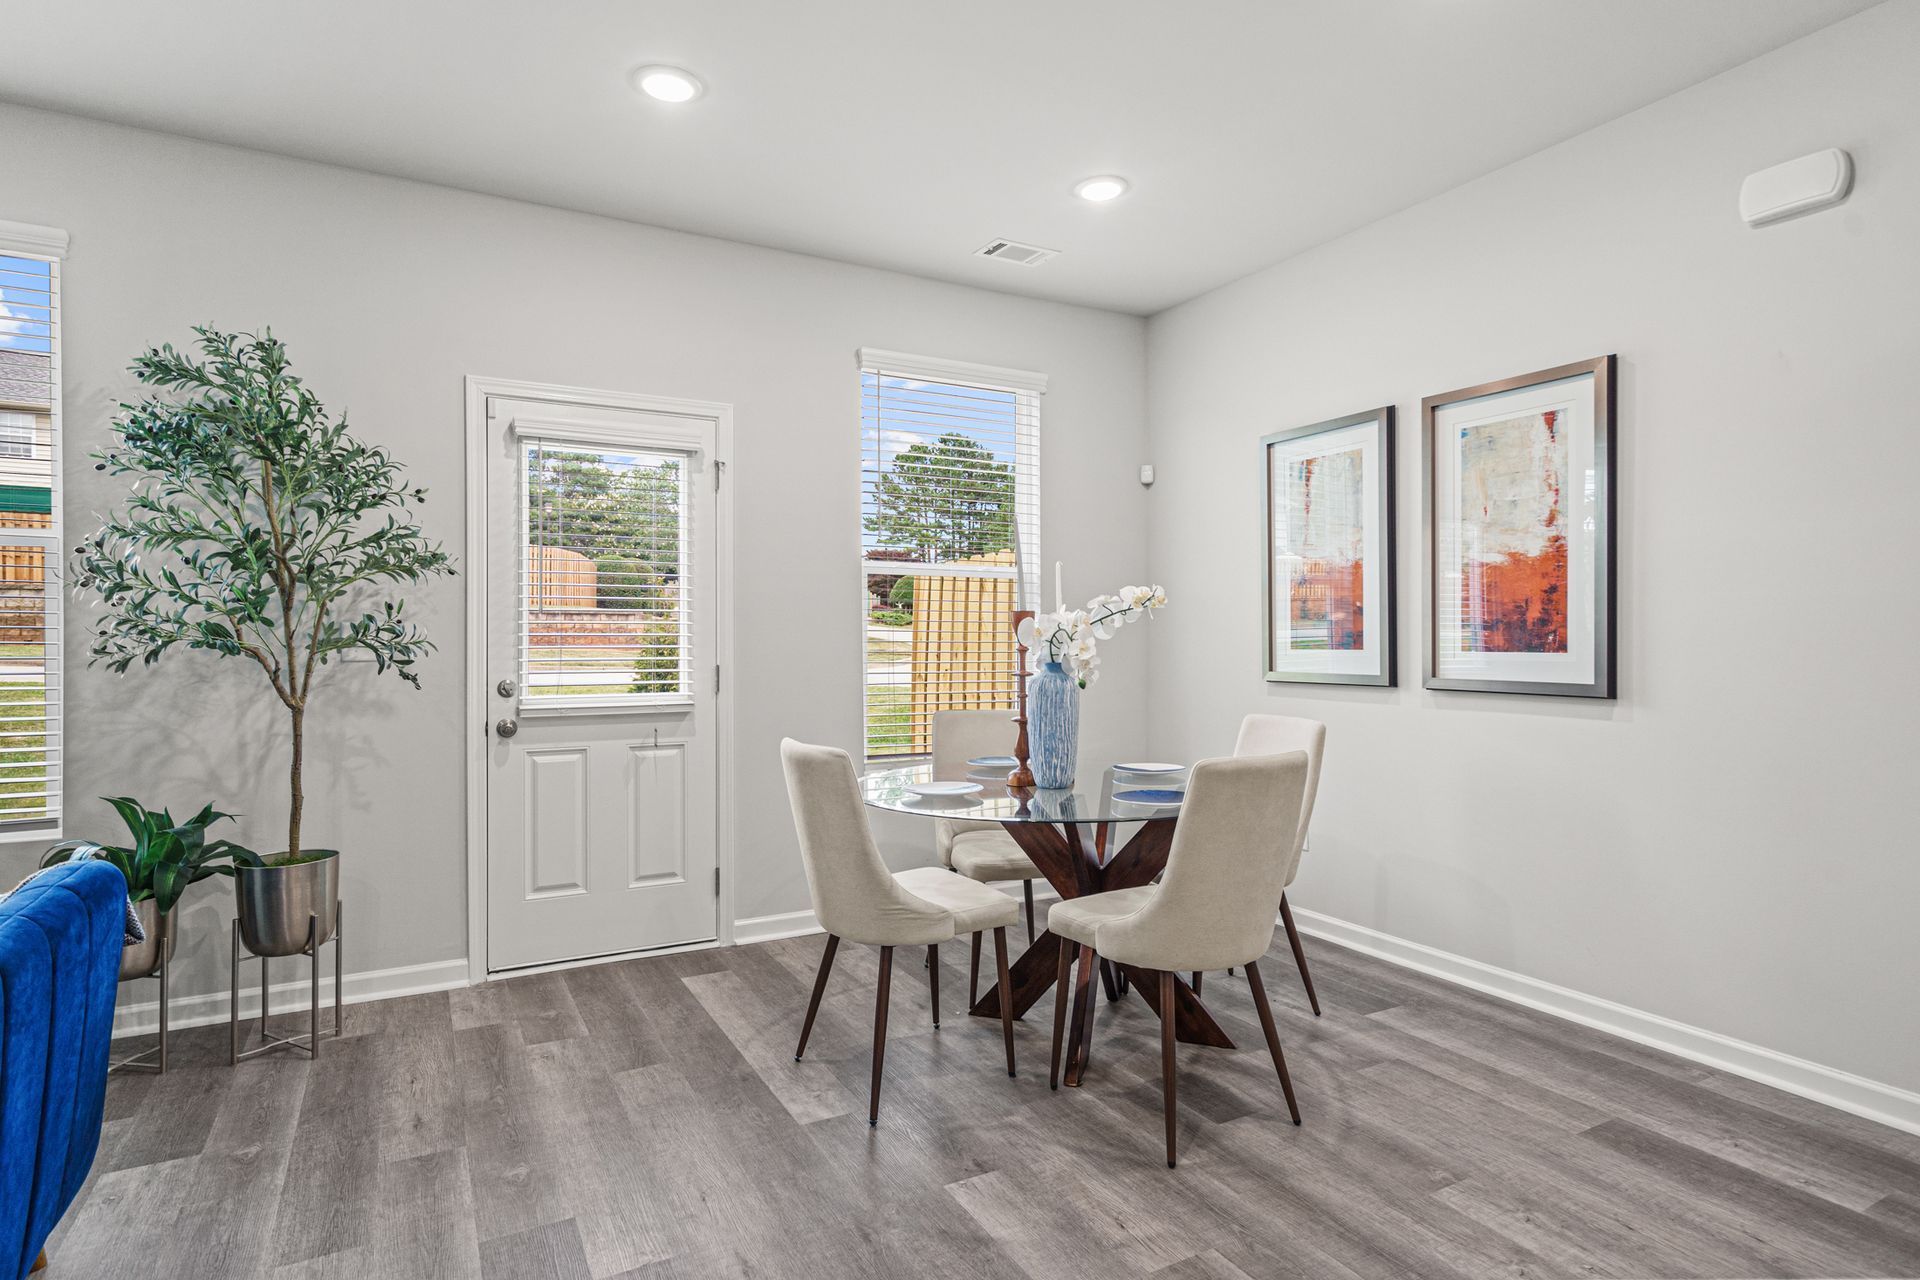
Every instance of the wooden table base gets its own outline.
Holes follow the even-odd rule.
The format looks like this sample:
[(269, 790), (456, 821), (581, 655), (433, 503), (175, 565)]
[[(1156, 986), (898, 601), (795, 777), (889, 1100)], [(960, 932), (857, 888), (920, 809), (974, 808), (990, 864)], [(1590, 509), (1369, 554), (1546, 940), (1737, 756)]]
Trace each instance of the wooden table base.
[[(1110, 823), (1003, 823), (1063, 900), (1147, 884), (1164, 869), (1174, 827), (1172, 818), (1143, 822), (1138, 832), (1116, 853), (1106, 856)], [(1056, 985), (1060, 938), (1045, 930), (1010, 968), (1013, 1016), (1022, 1017)], [(1077, 1087), (1089, 1056), (1095, 984), (1092, 967), (1083, 958), (1075, 967), (1072, 1015), (1062, 1083)], [(1176, 979), (1176, 1037), (1183, 1042), (1229, 1048), (1234, 1044), (1187, 982)], [(1157, 1014), (1159, 1006), (1159, 978), (1127, 966), (1117, 966), (1127, 979), (1126, 990), (1137, 990)], [(997, 984), (982, 994), (969, 1011), (974, 1017), (1000, 1018), (1001, 985)], [(1109, 972), (1101, 974), (1110, 1001), (1122, 994)]]

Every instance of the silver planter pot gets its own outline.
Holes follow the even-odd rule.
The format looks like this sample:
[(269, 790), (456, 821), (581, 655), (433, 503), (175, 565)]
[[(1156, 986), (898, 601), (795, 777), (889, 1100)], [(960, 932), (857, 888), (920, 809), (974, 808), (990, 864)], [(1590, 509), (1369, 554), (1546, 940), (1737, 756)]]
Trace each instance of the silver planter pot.
[[(305, 954), (311, 942), (316, 947), (332, 938), (336, 928), (339, 859), (337, 851), (325, 851), (325, 857), (288, 866), (236, 867), (235, 887), (241, 938), (249, 953), (269, 957)], [(317, 932), (310, 938), (310, 924), (317, 917)]]
[(118, 977), (121, 982), (153, 976), (161, 965), (164, 945), (164, 958), (170, 962), (174, 953), (176, 936), (172, 914), (168, 914), (163, 931), (156, 902), (150, 898), (132, 904), (146, 934), (145, 942), (124, 945), (121, 957)]

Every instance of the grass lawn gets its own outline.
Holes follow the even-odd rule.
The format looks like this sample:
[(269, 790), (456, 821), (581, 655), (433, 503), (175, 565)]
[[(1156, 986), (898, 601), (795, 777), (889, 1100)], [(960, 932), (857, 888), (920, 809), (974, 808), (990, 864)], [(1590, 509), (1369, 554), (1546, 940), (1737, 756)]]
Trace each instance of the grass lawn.
[[(25, 794), (50, 790), (40, 779), (45, 767), (45, 736), (36, 733), (31, 736), (0, 738), (0, 819), (30, 818), (43, 815), (46, 809), (45, 796)], [(13, 715), (45, 714), (41, 707), (45, 687), (40, 682), (0, 681), (0, 707), (9, 708), (0, 714)], [(30, 722), (10, 721), (0, 725), (7, 732), (24, 732), (35, 727)], [(31, 649), (31, 656), (39, 657), (39, 646), (4, 646)]]
[(913, 750), (910, 689), (902, 687), (869, 686), (866, 691), (867, 705), (867, 753), (869, 757), (910, 754)]

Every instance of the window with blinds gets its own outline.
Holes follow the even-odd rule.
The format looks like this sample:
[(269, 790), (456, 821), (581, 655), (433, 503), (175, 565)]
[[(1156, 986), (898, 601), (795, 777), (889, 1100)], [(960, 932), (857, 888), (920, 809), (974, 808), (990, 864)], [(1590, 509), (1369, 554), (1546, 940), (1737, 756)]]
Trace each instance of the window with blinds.
[(62, 741), (62, 600), (57, 577), (60, 549), (58, 476), (59, 364), (59, 233), (0, 222), (0, 833), (57, 835), (61, 813)]
[(637, 451), (559, 440), (521, 437), (525, 535), (521, 577), (522, 707), (532, 709), (640, 704), (684, 699), (691, 690), (689, 514), (684, 492), (690, 458), (683, 454)]
[(865, 748), (869, 761), (927, 755), (935, 711), (1014, 707), (1018, 674), (1011, 615), (1037, 598), (1038, 537), (1039, 401), (1046, 381), (1042, 375), (868, 350), (861, 353), (862, 425), (861, 497)]

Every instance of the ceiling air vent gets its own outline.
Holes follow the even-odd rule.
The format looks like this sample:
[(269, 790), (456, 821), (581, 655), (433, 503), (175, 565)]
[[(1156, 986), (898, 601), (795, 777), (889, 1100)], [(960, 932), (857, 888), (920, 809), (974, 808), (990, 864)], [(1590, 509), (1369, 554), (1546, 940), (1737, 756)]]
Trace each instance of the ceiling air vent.
[(1005, 239), (996, 239), (976, 251), (976, 256), (987, 257), (1027, 266), (1039, 265), (1057, 255), (1059, 251)]

